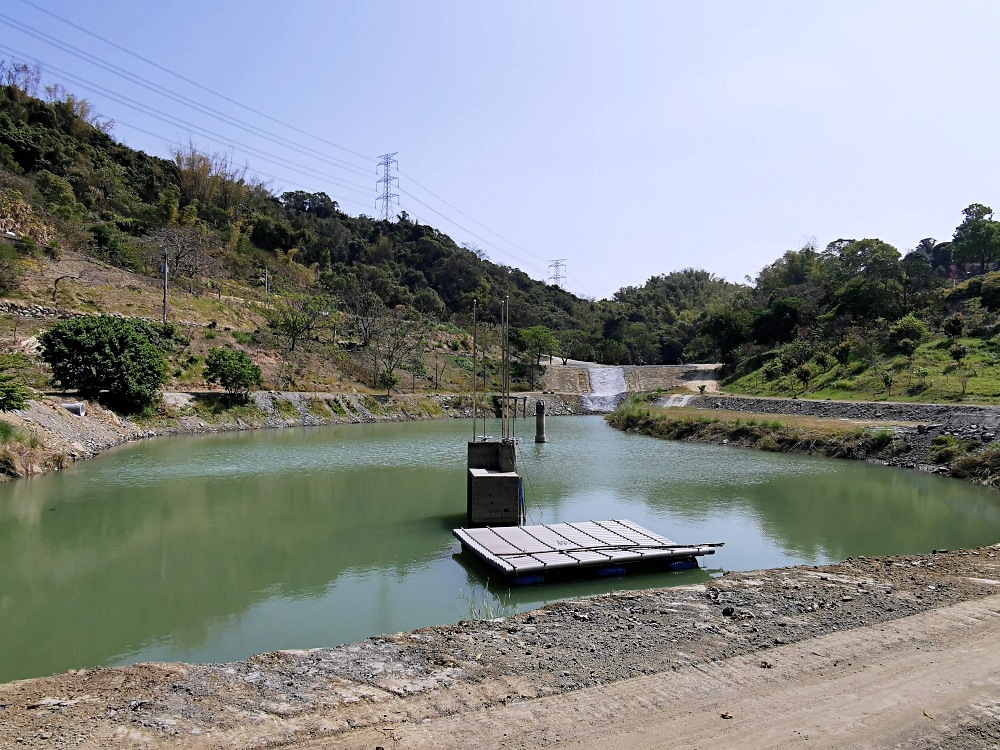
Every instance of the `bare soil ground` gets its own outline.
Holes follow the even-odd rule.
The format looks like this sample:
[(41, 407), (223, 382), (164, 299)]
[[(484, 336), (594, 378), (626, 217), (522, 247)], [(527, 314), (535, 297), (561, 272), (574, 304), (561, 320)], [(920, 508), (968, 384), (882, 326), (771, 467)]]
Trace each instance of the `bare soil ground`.
[(228, 665), (144, 665), (70, 673), (0, 686), (0, 747), (372, 748), (673, 747), (885, 747), (1000, 747), (1000, 547), (907, 557), (860, 558), (833, 565), (728, 574), (705, 585), (622, 593), (554, 604), (538, 611), (492, 621), (469, 621), (327, 649), (266, 654)]

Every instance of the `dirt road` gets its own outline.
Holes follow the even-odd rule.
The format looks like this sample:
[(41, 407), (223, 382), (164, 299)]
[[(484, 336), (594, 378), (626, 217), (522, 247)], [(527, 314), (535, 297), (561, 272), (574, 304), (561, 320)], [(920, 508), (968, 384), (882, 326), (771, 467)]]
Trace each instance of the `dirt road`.
[(241, 662), (219, 665), (153, 664), (75, 672), (0, 686), (0, 747), (170, 748), (467, 748), (590, 747), (597, 748), (847, 747), (1000, 748), (1000, 552), (993, 547), (913, 556), (853, 559), (832, 565), (731, 573), (702, 585), (634, 591), (553, 604), (537, 611), (491, 621), (476, 620), (371, 639), (335, 648), (262, 654)]
[(411, 748), (526, 748), (530, 747), (637, 750), (656, 748), (774, 748), (997, 747), (1000, 739), (1000, 595), (915, 615), (890, 623), (834, 633), (751, 656), (737, 657), (565, 694), (492, 707), (475, 707), (414, 725), (392, 724), (298, 745), (308, 749), (376, 747)]

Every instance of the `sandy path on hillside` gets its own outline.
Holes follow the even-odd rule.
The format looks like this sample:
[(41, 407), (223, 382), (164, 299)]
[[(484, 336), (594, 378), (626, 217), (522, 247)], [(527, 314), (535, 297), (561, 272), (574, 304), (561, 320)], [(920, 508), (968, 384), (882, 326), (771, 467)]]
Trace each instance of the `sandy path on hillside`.
[(485, 708), (474, 705), (441, 705), (416, 724), (393, 724), (294, 745), (301, 748), (475, 748), (479, 750), (538, 747), (643, 750), (650, 748), (767, 748), (998, 747), (1000, 737), (1000, 595), (925, 612), (895, 621), (833, 633), (767, 651), (557, 695)]

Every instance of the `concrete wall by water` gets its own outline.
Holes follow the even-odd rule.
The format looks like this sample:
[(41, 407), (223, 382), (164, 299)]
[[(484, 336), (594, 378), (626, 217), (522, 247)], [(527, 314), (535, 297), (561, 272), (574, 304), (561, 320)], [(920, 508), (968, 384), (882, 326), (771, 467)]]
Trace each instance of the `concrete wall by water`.
[[(622, 366), (628, 392), (648, 392), (660, 389), (667, 390), (680, 387), (689, 389), (697, 393), (699, 384), (705, 383), (709, 386), (708, 390), (714, 390), (714, 386), (717, 382), (720, 365), (710, 364), (684, 365)], [(553, 364), (547, 366), (542, 382), (545, 390), (561, 394), (586, 394), (591, 392), (588, 368), (583, 365), (565, 365)]]

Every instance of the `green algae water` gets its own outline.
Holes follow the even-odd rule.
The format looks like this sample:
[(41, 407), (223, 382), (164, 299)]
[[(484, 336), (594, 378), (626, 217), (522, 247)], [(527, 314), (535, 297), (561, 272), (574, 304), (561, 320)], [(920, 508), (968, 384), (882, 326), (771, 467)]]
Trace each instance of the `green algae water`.
[(0, 682), (75, 669), (150, 661), (225, 662), (272, 650), (332, 646), (386, 633), (533, 608), (557, 599), (615, 590), (701, 582), (724, 571), (832, 561), (859, 555), (914, 553), (1000, 542), (1000, 493), (953, 480), (864, 464), (659, 440), (611, 430), (599, 416), (548, 419), (548, 444), (532, 444), (533, 419), (517, 423), (526, 438), (518, 452), (530, 523), (627, 518), (680, 542), (727, 542), (716, 556), (703, 558), (701, 570), (507, 589), (463, 555), (450, 530), (464, 522), (466, 442), (473, 432), (469, 421), (341, 426), (157, 439), (125, 447), (56, 475), (0, 484)]

